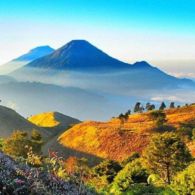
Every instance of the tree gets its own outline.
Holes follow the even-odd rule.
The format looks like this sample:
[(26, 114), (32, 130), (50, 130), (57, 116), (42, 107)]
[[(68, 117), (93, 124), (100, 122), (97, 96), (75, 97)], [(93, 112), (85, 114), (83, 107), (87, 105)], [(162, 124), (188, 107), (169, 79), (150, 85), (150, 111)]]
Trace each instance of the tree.
[(28, 139), (28, 135), (27, 133), (23, 131), (18, 131), (13, 132), (11, 136), (4, 140), (3, 149), (4, 152), (9, 155), (17, 157), (23, 156), (21, 157), (27, 157), (27, 152), (28, 152), (26, 148), (28, 146), (30, 146), (30, 140)]
[(175, 108), (175, 103), (173, 102), (171, 102), (169, 107), (172, 109), (173, 108)]
[(187, 122), (181, 123), (180, 124), (179, 128), (177, 128), (177, 131), (176, 131), (179, 136), (185, 141), (190, 141), (194, 140), (195, 132), (193, 132), (195, 129), (194, 130), (195, 125), (194, 127), (194, 123), (192, 120), (191, 122)]
[(110, 183), (112, 182), (114, 178), (117, 174), (122, 168), (119, 163), (112, 160), (106, 160), (102, 162), (93, 168), (94, 171), (96, 175), (100, 177), (105, 176), (108, 182)]
[(135, 104), (134, 111), (136, 113), (141, 113), (145, 110), (144, 109), (140, 102), (138, 102)]
[(186, 167), (191, 160), (191, 155), (189, 151), (184, 142), (182, 142), (180, 138), (175, 134), (166, 132), (166, 133), (162, 134), (158, 134), (153, 137), (151, 142), (148, 146), (144, 153), (144, 156), (146, 160), (146, 163), (148, 166), (154, 173), (159, 175), (166, 183), (170, 184), (173, 177), (177, 171), (181, 171), (182, 169)]
[(122, 114), (124, 113), (121, 113), (118, 118), (119, 118), (120, 122), (120, 128), (119, 129), (121, 130), (124, 124), (128, 119), (129, 115), (128, 113)]
[(31, 137), (30, 139), (27, 132), (17, 130), (12, 133), (11, 136), (4, 140), (3, 147), (3, 151), (7, 154), (16, 157), (22, 157), (26, 158), (28, 153), (31, 148), (32, 152), (37, 153), (37, 154), (41, 152), (41, 147), (43, 143), (40, 133), (38, 131), (34, 130), (33, 129)]
[(129, 115), (131, 115), (131, 110), (130, 109), (124, 114), (128, 116)]
[(40, 132), (34, 129), (33, 129), (31, 133), (31, 141), (32, 151), (36, 152), (34, 153), (39, 153), (41, 152), (41, 148), (43, 144), (42, 136), (41, 136)]
[(192, 131), (192, 140), (194, 140), (195, 142), (195, 128), (193, 128)]
[(165, 103), (163, 102), (162, 102), (159, 108), (159, 110), (164, 110), (166, 107)]
[(153, 120), (155, 120), (156, 124), (156, 125), (158, 129), (163, 127), (167, 121), (166, 116), (166, 114), (161, 110), (157, 110), (152, 112), (151, 111), (150, 115)]
[(122, 122), (123, 124), (126, 120), (127, 121), (129, 115), (126, 113), (125, 114), (121, 113), (119, 116), (119, 118)]
[(146, 104), (146, 110), (149, 111), (150, 111), (155, 109), (155, 105), (154, 104), (150, 104), (149, 102), (147, 103)]

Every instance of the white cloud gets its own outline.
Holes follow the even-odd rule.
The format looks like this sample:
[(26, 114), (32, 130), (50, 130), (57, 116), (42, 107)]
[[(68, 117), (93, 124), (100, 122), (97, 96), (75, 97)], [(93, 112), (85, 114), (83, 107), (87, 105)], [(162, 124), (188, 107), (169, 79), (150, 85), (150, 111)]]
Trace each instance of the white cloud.
[(180, 102), (184, 102), (186, 101), (181, 98), (174, 96), (165, 96), (161, 95), (163, 96), (156, 96), (151, 98), (152, 101), (175, 101)]

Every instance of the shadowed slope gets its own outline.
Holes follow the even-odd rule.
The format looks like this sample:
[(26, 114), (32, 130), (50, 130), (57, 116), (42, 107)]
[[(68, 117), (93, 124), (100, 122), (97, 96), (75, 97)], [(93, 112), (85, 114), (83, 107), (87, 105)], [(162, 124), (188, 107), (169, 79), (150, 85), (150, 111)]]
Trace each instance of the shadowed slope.
[(39, 131), (42, 134), (43, 138), (47, 138), (52, 135), (46, 130), (35, 125), (31, 123), (13, 110), (9, 108), (2, 106), (0, 106), (0, 137), (7, 137), (12, 134), (13, 131), (18, 130), (24, 131), (28, 133), (31, 133), (32, 130), (35, 129)]

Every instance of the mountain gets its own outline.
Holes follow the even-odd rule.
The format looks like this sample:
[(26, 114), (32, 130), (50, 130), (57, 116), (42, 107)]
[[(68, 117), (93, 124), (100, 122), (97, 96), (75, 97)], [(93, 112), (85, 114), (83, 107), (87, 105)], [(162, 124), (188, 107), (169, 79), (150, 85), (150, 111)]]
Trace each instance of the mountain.
[[(151, 139), (151, 136), (156, 133), (159, 133), (159, 131), (155, 130), (155, 122), (151, 119), (150, 111), (145, 113), (129, 115), (128, 119), (123, 125), (118, 118), (114, 118), (106, 122), (88, 121), (78, 124), (67, 130), (62, 134), (59, 137), (55, 144), (53, 142), (52, 149), (57, 151), (59, 148), (58, 143), (62, 146), (82, 153), (89, 154), (105, 159), (110, 159), (114, 160), (121, 161), (127, 158), (134, 152), (141, 152), (147, 145)], [(178, 128), (182, 124), (190, 124), (195, 126), (195, 122), (194, 118), (195, 114), (195, 105), (192, 105), (179, 108), (165, 110), (167, 121), (167, 128), (172, 126), (174, 128)], [(194, 150), (195, 142), (188, 143), (190, 149), (193, 154)]]
[(51, 133), (46, 130), (43, 128), (41, 128), (33, 124), (23, 117), (13, 110), (9, 108), (2, 106), (0, 106), (0, 137), (7, 137), (12, 134), (13, 131), (17, 130), (21, 130), (26, 132), (30, 134), (33, 129), (35, 129), (39, 131), (45, 139), (51, 136)]
[[(8, 106), (25, 116), (33, 115), (39, 113), (43, 112), (47, 112), (51, 110), (58, 110), (58, 112), (63, 113), (65, 112), (67, 115), (72, 116), (81, 120), (89, 118), (95, 120), (95, 119), (102, 120), (108, 117), (113, 114), (120, 112), (119, 106), (109, 102), (107, 98), (100, 94), (92, 91), (74, 87), (63, 87), (51, 84), (47, 84), (35, 82), (10, 82), (6, 83), (0, 84), (0, 91), (1, 89), (0, 97), (3, 105)], [(124, 110), (123, 106), (121, 110)]]
[(99, 49), (94, 46), (88, 42), (84, 40), (73, 40), (68, 43), (51, 54), (42, 58), (36, 60), (29, 64), (25, 66), (31, 68), (36, 68), (51, 69), (64, 71), (68, 70), (69, 71), (83, 71), (81, 72), (90, 71), (107, 71), (111, 69), (115, 70), (113, 69), (119, 70), (123, 68), (128, 68), (128, 64), (126, 64), (120, 61), (109, 56)]
[(193, 81), (186, 79), (180, 79), (167, 74), (155, 67), (144, 61), (137, 62), (133, 64), (128, 64), (111, 57), (85, 40), (72, 40), (64, 46), (58, 49), (51, 54), (38, 59), (11, 73), (11, 75), (17, 79), (24, 81), (28, 80), (60, 85), (64, 86), (66, 85), (99, 91), (115, 93), (121, 94), (122, 90), (124, 94), (128, 91), (133, 90), (163, 89), (175, 89), (179, 87), (195, 87), (195, 83)]
[(8, 74), (13, 71), (17, 70), (17, 69), (22, 67), (32, 61), (44, 56), (51, 54), (54, 50), (54, 49), (49, 46), (40, 46), (31, 50), (27, 53), (5, 64), (0, 66), (0, 74)]
[(16, 61), (33, 61), (37, 59), (50, 54), (55, 51), (54, 49), (49, 46), (41, 46), (34, 48), (29, 51), (28, 53), (21, 56), (13, 60)]

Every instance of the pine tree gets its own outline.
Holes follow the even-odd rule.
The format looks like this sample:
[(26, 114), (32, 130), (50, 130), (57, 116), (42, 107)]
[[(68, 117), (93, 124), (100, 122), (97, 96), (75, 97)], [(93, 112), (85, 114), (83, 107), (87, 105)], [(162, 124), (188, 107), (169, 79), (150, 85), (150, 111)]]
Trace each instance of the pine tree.
[(138, 102), (135, 104), (134, 111), (136, 113), (142, 113), (144, 111), (144, 107), (142, 106), (140, 102)]
[(165, 103), (163, 102), (162, 102), (159, 108), (159, 110), (164, 110), (166, 107)]
[(173, 102), (170, 103), (170, 108), (173, 109), (171, 108), (175, 108), (175, 103)]
[(159, 175), (166, 183), (170, 184), (173, 177), (177, 171), (180, 171), (187, 166), (192, 159), (191, 155), (187, 147), (176, 134), (172, 133), (169, 133), (165, 132), (167, 133), (155, 135), (152, 139), (149, 145), (144, 153), (144, 157), (148, 166), (154, 173)]

